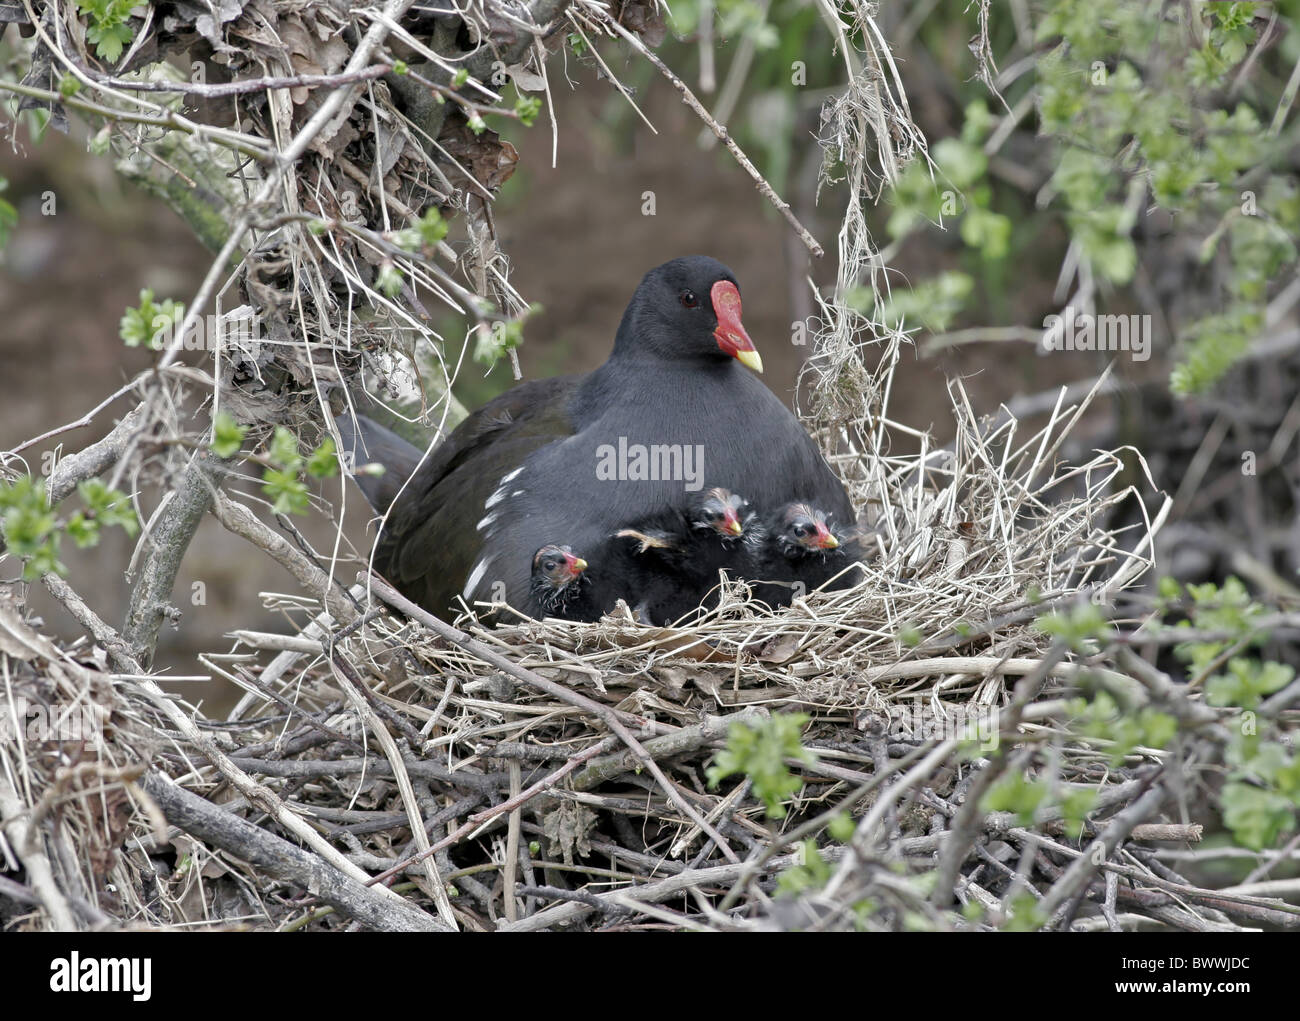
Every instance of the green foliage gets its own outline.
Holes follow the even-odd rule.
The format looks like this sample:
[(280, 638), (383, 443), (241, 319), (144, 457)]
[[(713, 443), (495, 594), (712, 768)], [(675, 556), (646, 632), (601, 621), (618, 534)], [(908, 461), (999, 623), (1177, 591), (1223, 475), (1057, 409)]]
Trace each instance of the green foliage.
[[(432, 251), (447, 235), (449, 226), (436, 206), (429, 206), (414, 226), (397, 232), (394, 236), (394, 244), (408, 252), (422, 252), (428, 257)], [(400, 276), (398, 285), (400, 289)]]
[(25, 580), (35, 580), (48, 571), (64, 574), (67, 570), (58, 560), (58, 534), (56, 516), (48, 506), (44, 480), (35, 480), (30, 476), (24, 476), (9, 484), (0, 484), (0, 526), (3, 530), (7, 548), (16, 555), (27, 558), (23, 574)]
[(824, 861), (814, 840), (804, 840), (799, 847), (799, 855), (801, 862), (780, 873), (777, 878), (777, 896), (794, 896), (822, 886), (830, 879), (832, 872), (831, 867)]
[(508, 320), (495, 320), (489, 324), (483, 324), (478, 328), (474, 356), (474, 360), (490, 367), (510, 351), (519, 347), (523, 342), (525, 325), (528, 320), (542, 311), (543, 307), (539, 304), (533, 303), (518, 317)]
[(908, 624), (899, 629), (898, 639), (902, 644), (909, 648), (916, 648), (921, 642), (923, 637), (921, 631), (913, 625)]
[(229, 458), (234, 456), (242, 447), (247, 429), (238, 425), (227, 412), (223, 411), (217, 415), (214, 423), (213, 438), (209, 448), (221, 458)]
[(1037, 618), (1036, 625), (1043, 632), (1063, 642), (1074, 651), (1090, 655), (1097, 651), (1099, 640), (1104, 640), (1112, 634), (1112, 628), (1101, 608), (1090, 602), (1072, 607), (1068, 610), (1055, 612)]
[(1289, 665), (1234, 655), (1224, 669), (1207, 677), (1207, 672), (1229, 652), (1261, 645), (1268, 637), (1268, 630), (1260, 625), (1267, 609), (1254, 600), (1239, 579), (1229, 576), (1221, 586), (1211, 583), (1183, 586), (1169, 577), (1159, 581), (1157, 606), (1162, 616), (1185, 615), (1172, 629), (1208, 634), (1176, 644), (1174, 652), (1196, 678), (1205, 678), (1206, 703), (1221, 708), (1236, 707), (1241, 710), (1235, 721), (1228, 717), (1224, 723), (1237, 726), (1225, 757), (1229, 771), (1218, 798), (1220, 814), (1238, 844), (1258, 851), (1278, 844), (1285, 835), (1296, 829), (1300, 797), (1300, 756), (1293, 752), (1272, 720), (1258, 717), (1255, 711), (1266, 698), (1293, 683), (1295, 672)]
[(1283, 834), (1295, 828), (1295, 805), (1280, 794), (1240, 782), (1230, 782), (1224, 785), (1221, 801), (1224, 824), (1231, 830), (1237, 843), (1256, 851), (1277, 846)]
[(1222, 707), (1233, 706), (1249, 709), (1257, 707), (1264, 697), (1282, 689), (1294, 679), (1294, 671), (1290, 666), (1274, 662), (1261, 662), (1253, 659), (1233, 658), (1228, 662), (1228, 672), (1214, 675), (1206, 681), (1206, 699), (1209, 704)]
[[(968, 61), (949, 68), (965, 108), (958, 135), (941, 139), (930, 148), (933, 166), (915, 159), (891, 189), (887, 231), (897, 242), (933, 224), (956, 230), (965, 248), (963, 270), (980, 281), (991, 302), (1009, 297), (1000, 285), (1013, 280), (997, 268), (1044, 246), (1043, 218), (1058, 220), (1105, 296), (1133, 286), (1142, 260), (1163, 261), (1155, 246), (1179, 249), (1184, 238), (1198, 247), (1217, 287), (1192, 314), (1180, 316), (1169, 386), (1179, 397), (1207, 392), (1244, 356), (1263, 327), (1265, 303), (1276, 284), (1294, 274), (1300, 261), (1300, 187), (1287, 155), (1295, 133), (1270, 129), (1295, 55), (1294, 43), (1259, 50), (1259, 35), (1275, 8), (1241, 3), (1178, 5), (1154, 10), (1123, 0), (1047, 0), (1033, 9), (1037, 41), (1036, 76), (1016, 82), (1006, 100), (1014, 106), (1035, 92), (1038, 131), (1055, 171), (1030, 206), (1022, 188), (1006, 188), (986, 148), (996, 118), (972, 79), (967, 89)], [(935, 306), (928, 279), (911, 282), (917, 301), (896, 290), (887, 323), (905, 315), (909, 325), (945, 331), (965, 309), (965, 296)], [(1135, 235), (1138, 218), (1157, 209), (1171, 215)], [(1276, 12), (1289, 40), (1299, 11), (1293, 6)], [(945, 33), (920, 33), (938, 61)], [(996, 157), (1006, 162), (1015, 150), (999, 146)], [(976, 19), (978, 5), (970, 5), (964, 16)]]
[(297, 437), (285, 426), (277, 426), (264, 458), (269, 464), (263, 469), (263, 493), (272, 503), (273, 512), (279, 514), (299, 514), (308, 511), (308, 487), (301, 477), (304, 471), (313, 478), (332, 477), (338, 473), (337, 452), (333, 439), (327, 436), (320, 445), (305, 458), (300, 453)]
[(1204, 317), (1190, 327), (1185, 335), (1184, 359), (1171, 371), (1170, 384), (1172, 392), (1181, 397), (1208, 392), (1249, 348), (1251, 337), (1262, 321), (1258, 311), (1234, 305), (1229, 311)]
[(1064, 820), (1069, 831), (1076, 833), (1080, 831), (1088, 814), (1093, 810), (1099, 793), (1095, 788), (1087, 787), (1078, 787), (1070, 790), (1061, 800), (1061, 807)]
[(1268, 632), (1259, 626), (1259, 620), (1267, 613), (1264, 607), (1252, 600), (1243, 583), (1235, 577), (1229, 576), (1220, 587), (1214, 583), (1192, 584), (1183, 589), (1172, 579), (1162, 579), (1160, 588), (1161, 606), (1165, 611), (1184, 610), (1187, 616), (1175, 626), (1179, 629), (1208, 633), (1225, 633), (1226, 638), (1183, 642), (1175, 646), (1175, 655), (1189, 664), (1194, 675), (1200, 676), (1230, 647), (1244, 641), (1247, 647), (1262, 644), (1268, 637)]
[(981, 801), (981, 809), (986, 812), (1013, 812), (1020, 826), (1032, 825), (1036, 812), (1050, 790), (1046, 782), (1033, 780), (1018, 772), (1003, 775), (986, 793)]
[(1040, 908), (1038, 899), (1031, 893), (1023, 892), (1015, 895), (1008, 904), (1009, 916), (1000, 928), (1003, 932), (1030, 932), (1040, 930), (1049, 920)]
[(385, 261), (380, 267), (376, 276), (375, 285), (380, 292), (390, 299), (396, 297), (401, 291), (404, 281), (404, 276), (401, 270), (390, 261)]
[(63, 575), (67, 569), (59, 559), (59, 545), (65, 532), (80, 549), (98, 544), (103, 526), (120, 526), (133, 537), (139, 528), (129, 497), (97, 480), (82, 481), (77, 488), (85, 508), (75, 512), (65, 521), (60, 522), (48, 503), (45, 481), (23, 476), (11, 483), (0, 483), (0, 525), (8, 551), (25, 559), (23, 578), (33, 582), (49, 571)]
[(777, 713), (754, 725), (737, 723), (730, 726), (727, 746), (716, 755), (707, 772), (708, 783), (714, 788), (723, 779), (735, 774), (746, 774), (752, 782), (755, 795), (764, 802), (768, 817), (778, 819), (786, 815), (785, 801), (800, 790), (803, 782), (791, 773), (784, 761), (788, 757), (807, 762), (814, 761), (813, 753), (802, 745), (801, 734), (810, 717), (800, 713)]
[[(1171, 374), (1170, 387), (1179, 396), (1206, 391), (1244, 354), (1259, 327), (1268, 284), (1296, 267), (1294, 213), (1284, 200), (1295, 184), (1282, 170), (1284, 147), (1270, 137), (1253, 105), (1232, 98), (1239, 90), (1226, 88), (1254, 46), (1263, 21), (1252, 21), (1255, 4), (1207, 4), (1156, 14), (1118, 0), (1056, 0), (1038, 27), (1040, 41), (1056, 41), (1051, 53), (1039, 62), (1040, 118), (1043, 128), (1057, 139), (1061, 154), (1053, 185), (1065, 201), (1072, 233), (1100, 275), (1121, 285), (1132, 279), (1137, 257), (1127, 236), (1132, 225), (1129, 182), (1149, 186), (1156, 206), (1179, 213), (1179, 230), (1205, 235), (1202, 258), (1225, 255), (1226, 307), (1189, 324), (1180, 338), (1182, 358)], [(1164, 53), (1170, 59), (1151, 61), (1150, 53)], [(1274, 104), (1261, 97), (1261, 108), (1271, 111)], [(1253, 182), (1264, 181), (1262, 197)]]
[[(4, 247), (8, 242), (13, 230), (17, 225), (18, 218), (16, 208), (9, 202), (0, 196), (0, 248)], [(0, 174), (0, 195), (8, 189), (8, 181)]]
[(1171, 716), (1149, 706), (1133, 712), (1122, 707), (1110, 693), (1103, 690), (1096, 693), (1090, 702), (1081, 698), (1073, 704), (1075, 729), (1084, 736), (1111, 742), (1109, 760), (1112, 767), (1119, 767), (1138, 746), (1156, 749), (1165, 748), (1177, 733), (1177, 721)]
[(455, 72), (451, 80), (451, 85), (453, 89), (458, 89), (467, 83), (469, 79), (469, 72), (467, 68), (462, 67)]
[(128, 497), (119, 491), (110, 489), (97, 479), (91, 479), (78, 484), (77, 489), (86, 507), (86, 513), (101, 525), (121, 527), (130, 536), (134, 537), (139, 529), (134, 510)]
[(152, 289), (142, 289), (139, 294), (140, 302), (139, 307), (128, 307), (120, 319), (119, 328), (120, 336), (127, 346), (134, 347), (145, 345), (159, 351), (165, 342), (185, 318), (184, 305), (171, 299), (159, 303), (155, 303)]
[(78, 491), (86, 507), (86, 511), (77, 511), (66, 521), (66, 531), (79, 548), (93, 547), (99, 543), (102, 526), (120, 526), (130, 536), (134, 537), (139, 529), (134, 510), (125, 494), (110, 489), (96, 478), (78, 484)]
[(848, 843), (852, 838), (856, 829), (856, 825), (852, 817), (845, 812), (841, 812), (832, 818), (828, 826), (828, 831), (832, 838), (842, 843)]
[(136, 5), (135, 0), (78, 0), (77, 9), (88, 18), (86, 39), (95, 46), (97, 55), (111, 64), (116, 63), (133, 39), (133, 33), (126, 23), (130, 15), (131, 8)]
[(326, 436), (319, 447), (311, 453), (306, 463), (306, 471), (311, 477), (319, 479), (337, 476), (339, 469), (336, 445), (332, 437)]
[(969, 275), (956, 271), (947, 271), (920, 282), (911, 289), (896, 289), (877, 306), (874, 293), (869, 288), (858, 288), (848, 293), (847, 302), (862, 312), (872, 312), (876, 320), (891, 327), (906, 326), (909, 322), (936, 331), (947, 329), (952, 320), (959, 314), (973, 290), (974, 282)]
[(304, 461), (298, 450), (298, 440), (291, 431), (282, 426), (277, 426), (266, 456), (271, 463), (263, 472), (263, 492), (273, 504), (273, 511), (278, 514), (304, 513), (308, 510), (307, 485), (298, 478)]
[(535, 97), (521, 97), (517, 100), (514, 110), (515, 114), (525, 126), (531, 127), (534, 123), (542, 108), (541, 100)]

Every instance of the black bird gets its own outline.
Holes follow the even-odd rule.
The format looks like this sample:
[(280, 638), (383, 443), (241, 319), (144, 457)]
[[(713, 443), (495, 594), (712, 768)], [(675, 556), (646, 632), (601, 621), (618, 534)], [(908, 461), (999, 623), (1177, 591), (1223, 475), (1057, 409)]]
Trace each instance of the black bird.
[(734, 579), (749, 565), (752, 552), (762, 542), (756, 512), (742, 497), (718, 486), (694, 497), (683, 511), (669, 510), (617, 532), (614, 537), (625, 542), (611, 553), (627, 563), (623, 587), (633, 593), (628, 598), (638, 616), (649, 624), (670, 624), (702, 605), (714, 605), (720, 570), (726, 568)]
[(532, 560), (530, 587), (534, 601), (546, 615), (576, 620), (594, 620), (599, 618), (599, 610), (594, 610), (588, 598), (589, 593), (585, 573), (589, 565), (587, 561), (575, 555), (571, 547), (566, 545), (548, 544), (538, 550)]
[[(541, 613), (531, 591), (531, 556), (556, 535), (594, 556), (625, 524), (684, 508), (707, 476), (713, 484), (744, 493), (757, 506), (780, 506), (801, 495), (841, 519), (853, 518), (846, 492), (794, 415), (749, 369), (761, 371), (761, 361), (742, 325), (740, 295), (733, 273), (715, 259), (699, 256), (672, 260), (646, 274), (623, 315), (609, 359), (593, 373), (522, 383), (469, 416), (426, 460), (396, 499), (376, 545), (375, 566), (409, 597), (435, 613), (449, 617), (459, 597), (472, 604), (503, 582), (506, 601), (527, 613)], [(369, 448), (373, 423), (358, 417), (362, 446)]]
[(769, 515), (763, 525), (764, 533), (762, 545), (756, 556), (753, 572), (755, 596), (773, 606), (788, 605), (793, 597), (830, 583), (828, 589), (845, 588), (857, 582), (856, 571), (847, 569), (859, 558), (856, 529), (852, 526), (839, 527), (832, 524), (834, 517), (809, 501), (794, 501), (779, 507)]

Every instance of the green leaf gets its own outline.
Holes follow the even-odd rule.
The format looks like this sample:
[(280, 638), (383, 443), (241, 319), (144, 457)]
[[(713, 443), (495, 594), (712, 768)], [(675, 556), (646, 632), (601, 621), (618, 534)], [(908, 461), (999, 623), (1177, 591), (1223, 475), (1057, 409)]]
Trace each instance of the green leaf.
[(267, 453), (268, 459), (277, 467), (290, 469), (296, 472), (301, 462), (297, 438), (292, 431), (283, 426), (277, 426)]
[(81, 512), (76, 512), (69, 519), (66, 526), (66, 530), (78, 548), (87, 548), (98, 544), (100, 536), (100, 526), (96, 520), (86, 518)]
[(973, 185), (985, 175), (988, 161), (982, 150), (977, 146), (951, 137), (940, 140), (931, 150), (931, 155), (935, 163), (951, 183), (958, 189), (964, 191)]
[(227, 412), (223, 411), (218, 414), (214, 423), (213, 434), (213, 439), (210, 445), (211, 450), (223, 459), (232, 457), (238, 453), (242, 448), (247, 428), (238, 425)]
[(847, 812), (841, 812), (832, 818), (828, 826), (828, 830), (832, 838), (842, 843), (848, 843), (854, 835), (856, 828), (855, 822)]
[(134, 537), (140, 529), (130, 498), (122, 492), (109, 488), (98, 479), (90, 479), (77, 484), (78, 492), (96, 521), (101, 525), (122, 527), (128, 535)]
[(1295, 815), (1291, 802), (1282, 795), (1240, 782), (1225, 783), (1220, 800), (1220, 807), (1225, 825), (1231, 830), (1238, 844), (1256, 850), (1277, 847), (1282, 835), (1295, 828)]
[(514, 112), (525, 126), (532, 127), (542, 107), (540, 99), (533, 97), (521, 97), (516, 103)]
[(1054, 612), (1037, 618), (1035, 625), (1040, 631), (1059, 639), (1075, 651), (1085, 654), (1096, 653), (1098, 642), (1106, 640), (1114, 633), (1110, 623), (1100, 608), (1090, 601), (1063, 611)]
[(140, 306), (126, 309), (119, 322), (119, 333), (122, 340), (130, 347), (145, 345), (155, 350), (160, 350), (168, 339), (174, 339), (175, 330), (184, 319), (185, 312), (184, 305), (170, 299), (160, 303), (155, 302), (152, 290), (144, 289), (139, 292)]
[(312, 452), (307, 462), (307, 473), (314, 478), (327, 478), (336, 476), (339, 470), (336, 446), (332, 437), (326, 436), (321, 445)]
[(989, 260), (1003, 259), (1008, 253), (1011, 230), (1011, 220), (1003, 215), (979, 208), (971, 208), (962, 219), (961, 228), (961, 236), (967, 245), (980, 250), (982, 255)]
[(376, 288), (388, 298), (396, 297), (401, 291), (404, 280), (402, 272), (391, 262), (385, 262), (379, 269), (376, 279)]
[(1019, 773), (1012, 773), (1003, 777), (987, 791), (981, 803), (982, 809), (987, 812), (1009, 811), (1015, 813), (1019, 824), (1023, 826), (1032, 825), (1036, 811), (1048, 793), (1048, 784), (1032, 780)]
[(710, 787), (715, 787), (721, 780), (738, 773), (748, 775), (752, 782), (754, 794), (764, 802), (768, 816), (772, 818), (784, 818), (787, 808), (781, 803), (801, 790), (803, 781), (791, 773), (784, 760), (791, 757), (805, 762), (814, 761), (813, 753), (802, 745), (801, 734), (810, 717), (800, 713), (777, 713), (756, 724), (735, 723), (730, 727), (727, 746), (718, 753), (706, 772)]
[(272, 468), (265, 471), (263, 475), (263, 488), (265, 495), (273, 502), (273, 512), (287, 515), (307, 512), (309, 506), (307, 485), (298, 479), (296, 471)]

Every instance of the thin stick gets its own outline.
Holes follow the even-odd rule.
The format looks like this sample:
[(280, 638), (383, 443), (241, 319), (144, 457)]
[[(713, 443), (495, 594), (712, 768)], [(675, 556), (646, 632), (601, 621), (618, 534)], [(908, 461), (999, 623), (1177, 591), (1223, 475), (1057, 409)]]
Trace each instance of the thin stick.
[(655, 54), (646, 47), (643, 42), (611, 17), (605, 21), (652, 64), (677, 88), (683, 99), (707, 125), (754, 181), (757, 188), (786, 220), (812, 254), (820, 259), (824, 254), (823, 248), (800, 222), (786, 202), (777, 195), (775, 191), (731, 137), (725, 127), (717, 123), (684, 82)]

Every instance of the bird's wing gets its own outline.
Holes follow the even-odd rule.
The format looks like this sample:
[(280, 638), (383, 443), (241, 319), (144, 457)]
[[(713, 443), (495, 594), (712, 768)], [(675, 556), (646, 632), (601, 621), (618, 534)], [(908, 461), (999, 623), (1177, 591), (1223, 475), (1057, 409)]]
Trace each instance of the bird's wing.
[[(387, 524), (376, 545), (376, 567), (409, 595), (434, 612), (445, 613), (459, 594), (472, 590), (485, 579), (500, 577), (512, 587), (527, 583), (529, 563), (494, 565), (483, 561), (484, 546), (493, 518), (493, 496), (499, 502), (511, 497), (510, 479), (535, 451), (574, 432), (567, 408), (577, 377), (559, 377), (522, 384), (476, 411), (436, 449), (392, 509)], [(488, 575), (489, 569), (507, 573)]]

